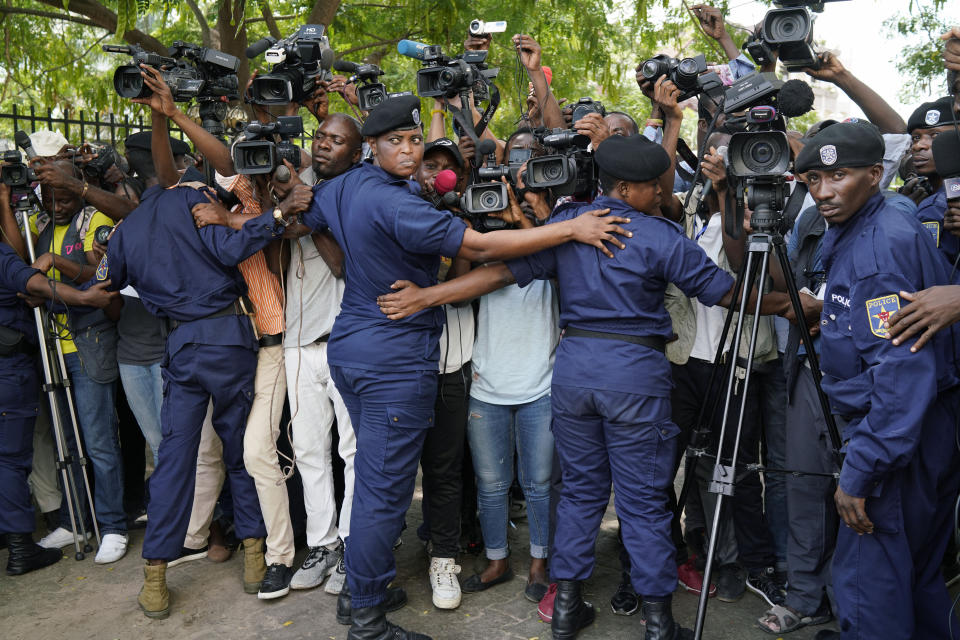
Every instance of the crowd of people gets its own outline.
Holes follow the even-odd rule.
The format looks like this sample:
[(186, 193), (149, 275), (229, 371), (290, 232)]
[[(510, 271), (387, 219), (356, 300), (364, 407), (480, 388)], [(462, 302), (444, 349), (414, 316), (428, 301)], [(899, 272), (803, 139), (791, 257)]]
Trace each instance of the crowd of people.
[[(467, 595), (513, 581), (509, 520), (526, 515), (530, 558), (524, 595), (559, 640), (577, 637), (597, 616), (581, 589), (594, 570), (596, 538), (613, 490), (623, 579), (609, 591), (614, 614), (637, 617), (648, 640), (694, 637), (671, 613), (676, 589), (735, 603), (749, 590), (764, 601), (755, 624), (774, 635), (832, 622), (816, 638), (960, 638), (946, 584), (960, 574), (953, 535), (960, 484), (960, 355), (954, 337), (960, 315), (960, 114), (960, 26), (943, 36), (947, 95), (902, 116), (828, 51), (807, 74), (844, 92), (866, 115), (795, 130), (779, 117), (791, 153), (781, 223), (792, 274), (771, 260), (769, 282), (738, 284), (753, 229), (749, 197), (741, 230), (732, 224), (737, 188), (728, 153), (745, 120), (702, 97), (689, 100), (668, 76), (636, 76), (650, 114), (604, 109), (577, 115), (551, 92), (552, 75), (531, 35), (511, 39), (530, 82), (525, 112), (515, 131), (473, 133), (448, 115), (461, 107), (480, 124), (481, 112), (459, 99), (394, 95), (361, 114), (355, 85), (336, 75), (299, 104), (249, 107), (262, 123), (304, 106), (317, 121), (310, 148), (267, 173), (238, 172), (230, 148), (179, 109), (159, 70), (142, 66), (152, 129), (126, 137), (122, 154), (72, 141), (50, 130), (30, 134), (36, 183), (24, 191), (0, 183), (0, 528), (9, 551), (7, 574), (18, 575), (49, 566), (97, 532), (96, 564), (116, 563), (128, 551), (130, 527), (146, 525), (140, 609), (151, 619), (170, 615), (167, 569), (203, 558), (222, 563), (242, 548), (244, 591), (265, 600), (323, 586), (352, 640), (424, 639), (387, 621), (386, 614), (407, 604), (393, 558), (421, 472), (423, 525), (433, 606), (454, 610)], [(529, 161), (545, 156), (544, 129), (580, 135), (596, 177), (568, 189), (527, 187)], [(777, 68), (776, 54), (758, 66), (732, 41), (720, 10), (700, 4), (692, 11), (729, 58), (722, 66), (726, 84)], [(505, 166), (507, 207), (477, 217), (443, 194), (464, 192), (483, 162)], [(478, 574), (461, 576), (460, 556), (482, 550), (488, 562)], [(757, 313), (730, 324), (745, 327), (741, 340), (724, 330), (728, 307)], [(697, 141), (679, 138), (689, 107), (697, 113)], [(49, 384), (43, 360), (69, 377), (69, 388)], [(488, 50), (492, 35), (470, 35), (466, 50)], [(38, 206), (25, 226), (19, 215), (36, 191)], [(682, 471), (690, 487), (680, 505), (674, 483)], [(338, 95), (360, 118), (329, 110)], [(800, 288), (801, 310), (790, 302), (789, 280)], [(718, 484), (736, 487), (718, 510)], [(172, 121), (190, 142), (169, 136)], [(49, 531), (35, 542), (37, 521)]]

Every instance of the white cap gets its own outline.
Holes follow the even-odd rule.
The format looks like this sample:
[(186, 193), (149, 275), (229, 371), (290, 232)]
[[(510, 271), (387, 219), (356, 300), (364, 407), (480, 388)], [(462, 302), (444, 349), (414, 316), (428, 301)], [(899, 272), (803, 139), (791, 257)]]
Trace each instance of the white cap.
[(45, 157), (56, 156), (64, 146), (69, 144), (67, 139), (61, 134), (53, 131), (43, 130), (30, 134), (31, 145), (38, 156)]

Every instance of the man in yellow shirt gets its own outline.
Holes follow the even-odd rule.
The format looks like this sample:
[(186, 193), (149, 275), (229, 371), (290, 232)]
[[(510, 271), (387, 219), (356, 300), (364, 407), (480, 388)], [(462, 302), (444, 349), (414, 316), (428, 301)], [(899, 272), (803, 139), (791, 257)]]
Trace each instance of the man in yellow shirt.
[[(88, 457), (92, 464), (95, 483), (94, 501), (101, 535), (101, 545), (95, 561), (102, 564), (117, 561), (125, 554), (127, 546), (127, 527), (123, 504), (123, 471), (118, 438), (118, 425), (115, 410), (115, 385), (119, 374), (116, 356), (117, 331), (114, 322), (101, 310), (80, 314), (68, 309), (66, 314), (56, 314), (67, 373), (72, 381), (76, 411)], [(55, 280), (76, 286), (90, 279), (96, 271), (86, 256), (92, 250), (95, 230), (102, 225), (111, 225), (113, 221), (101, 213), (85, 206), (80, 196), (64, 189), (48, 186), (41, 173), (41, 197), (44, 209), (51, 216), (45, 220), (31, 219), (31, 227), (38, 256), (33, 266)], [(61, 504), (60, 527), (41, 540), (40, 545), (49, 548), (59, 548), (74, 543), (67, 505)], [(77, 170), (71, 162), (61, 160), (47, 164), (74, 176)], [(77, 455), (72, 429), (65, 429), (71, 455)], [(82, 486), (82, 479), (77, 477), (78, 486)]]

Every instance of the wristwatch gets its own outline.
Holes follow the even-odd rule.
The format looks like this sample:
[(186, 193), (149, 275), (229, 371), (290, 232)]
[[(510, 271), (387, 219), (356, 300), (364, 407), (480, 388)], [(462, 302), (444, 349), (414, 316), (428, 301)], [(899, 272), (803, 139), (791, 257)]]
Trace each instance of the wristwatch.
[(286, 227), (292, 224), (284, 218), (280, 207), (278, 206), (273, 209), (273, 217), (276, 223)]

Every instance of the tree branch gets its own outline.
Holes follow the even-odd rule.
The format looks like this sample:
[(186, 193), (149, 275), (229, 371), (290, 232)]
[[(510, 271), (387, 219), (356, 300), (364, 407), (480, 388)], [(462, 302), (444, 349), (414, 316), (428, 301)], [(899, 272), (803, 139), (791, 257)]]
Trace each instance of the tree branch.
[[(95, 0), (70, 0), (70, 13), (83, 16), (92, 22), (92, 26), (102, 28), (112, 33), (116, 33), (117, 25), (117, 14)], [(132, 29), (118, 35), (131, 44), (137, 44), (148, 50), (166, 55), (168, 49), (159, 40), (137, 29)], [(62, 0), (36, 0), (42, 4), (61, 9), (63, 5)]]
[(193, 13), (200, 27), (202, 35), (202, 42), (205, 47), (212, 47), (212, 42), (210, 29), (205, 16), (196, 1), (197, 0), (185, 0), (190, 9)]
[(261, 4), (261, 13), (266, 23), (271, 36), (279, 40), (283, 38), (283, 36), (272, 13), (272, 11), (266, 3)]
[[(287, 15), (285, 16), (273, 16), (274, 21), (282, 21), (298, 19), (298, 15)], [(245, 19), (245, 23), (247, 24), (259, 22), (264, 22), (267, 20), (262, 16), (260, 17), (253, 17)]]
[(60, 14), (56, 13), (17, 7), (0, 6), (0, 14), (23, 15), (29, 15), (56, 20), (60, 20), (72, 22), (94, 27), (101, 26), (91, 20), (67, 14)]
[(401, 42), (399, 41), (405, 38), (398, 38), (394, 39), (388, 39), (354, 47), (341, 51), (337, 51), (337, 58), (343, 58), (355, 52), (382, 46), (387, 46)]

